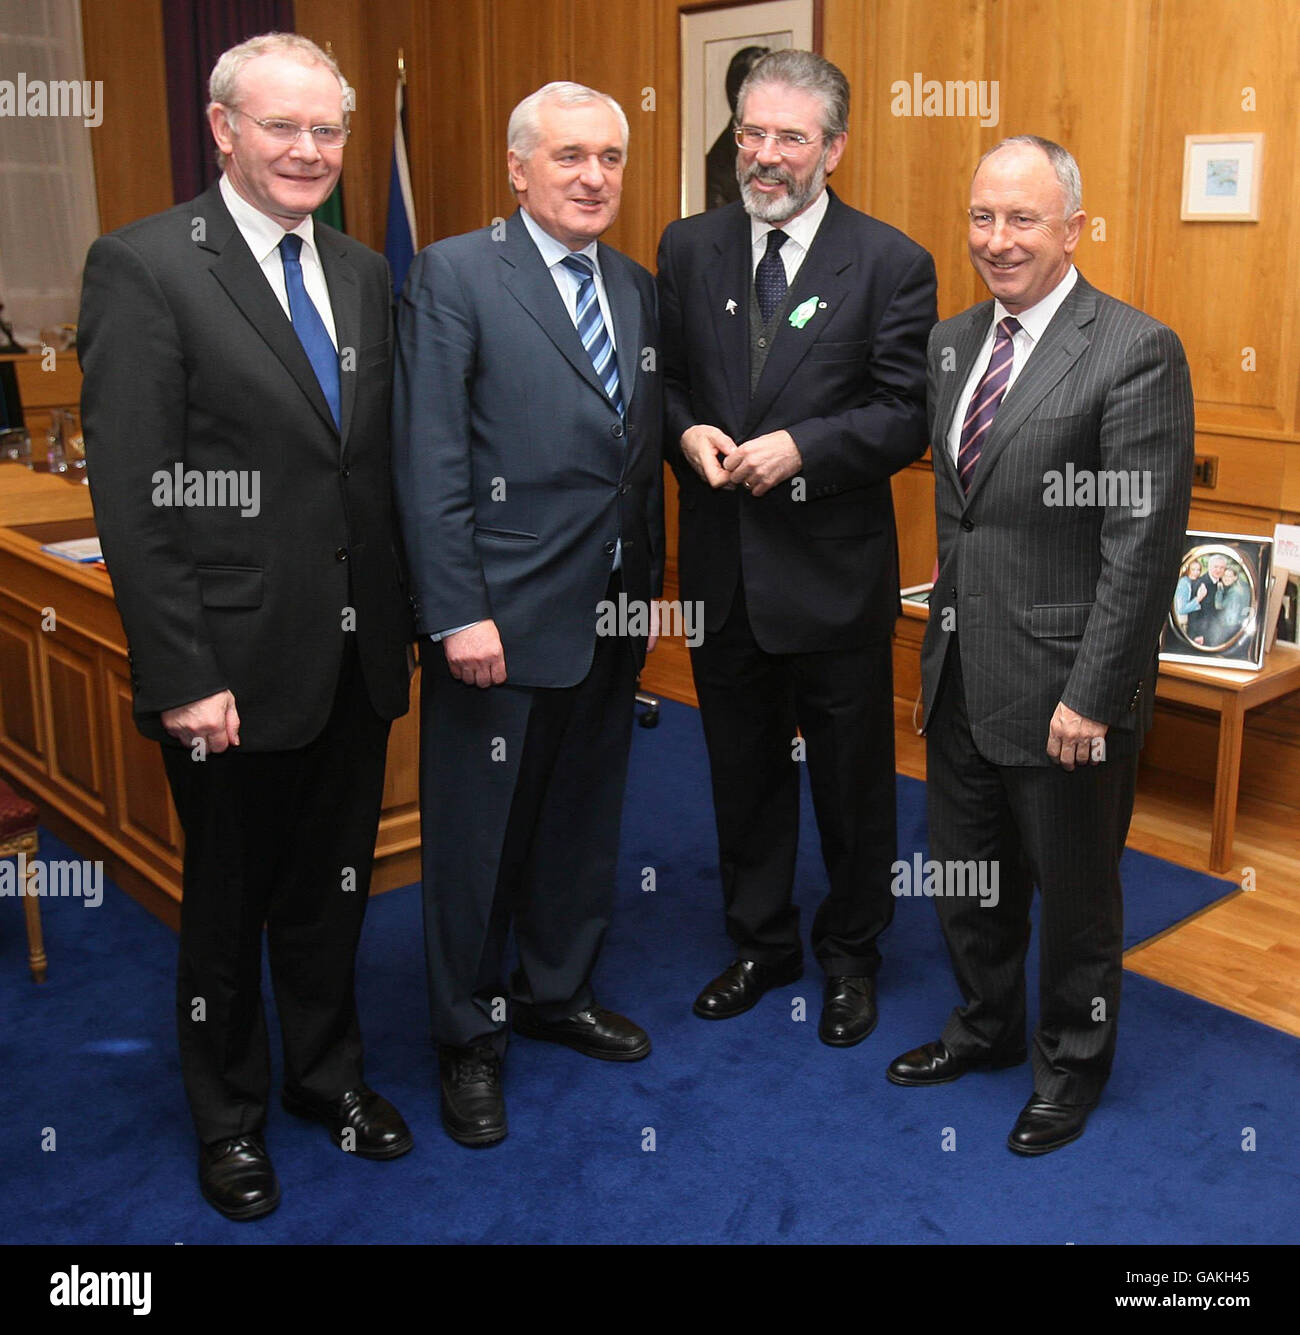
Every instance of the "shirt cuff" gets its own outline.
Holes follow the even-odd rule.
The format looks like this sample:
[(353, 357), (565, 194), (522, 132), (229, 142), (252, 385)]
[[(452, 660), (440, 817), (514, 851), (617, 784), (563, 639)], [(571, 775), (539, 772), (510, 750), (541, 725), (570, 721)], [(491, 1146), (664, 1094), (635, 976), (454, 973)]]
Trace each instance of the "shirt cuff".
[(448, 629), (435, 633), (431, 633), (428, 637), (431, 642), (438, 642), (450, 636), (459, 632), (470, 628), (475, 625), (481, 624), (481, 620), (460, 626)]

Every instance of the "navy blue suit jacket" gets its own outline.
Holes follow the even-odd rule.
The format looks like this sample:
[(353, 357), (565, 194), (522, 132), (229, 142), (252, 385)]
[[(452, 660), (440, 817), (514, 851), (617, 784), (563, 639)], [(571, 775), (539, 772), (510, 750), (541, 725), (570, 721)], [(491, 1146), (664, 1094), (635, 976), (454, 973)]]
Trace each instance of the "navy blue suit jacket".
[[(594, 655), (598, 604), (605, 595), (616, 543), (621, 541), (623, 582), (628, 598), (645, 602), (661, 591), (663, 563), (661, 398), (654, 282), (642, 267), (604, 244), (597, 252), (613, 321), (625, 418), (612, 408), (542, 257), (517, 211), (504, 225), (445, 239), (419, 252), (408, 275), (399, 308), (393, 435), (395, 489), (406, 545), (419, 634), (438, 633), (491, 617), (501, 634), (508, 682), (525, 687), (569, 687), (585, 679)], [(644, 636), (630, 640), (638, 662), (644, 657)]]

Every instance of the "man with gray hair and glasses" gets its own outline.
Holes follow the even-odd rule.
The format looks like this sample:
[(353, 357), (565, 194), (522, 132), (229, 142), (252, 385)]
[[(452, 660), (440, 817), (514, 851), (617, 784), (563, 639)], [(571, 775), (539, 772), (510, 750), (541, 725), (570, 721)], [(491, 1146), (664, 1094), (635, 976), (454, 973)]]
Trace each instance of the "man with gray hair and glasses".
[(739, 92), (735, 133), (739, 202), (670, 224), (659, 247), (659, 277), (666, 394), (666, 448), (680, 485), (680, 573), (682, 598), (704, 601), (704, 638), (691, 657), (711, 767), (726, 926), (737, 957), (694, 1001), (696, 1015), (718, 1021), (748, 1011), (768, 989), (797, 981), (804, 966), (798, 911), (792, 900), (804, 748), (829, 889), (812, 922), (811, 947), (826, 976), (818, 1036), (836, 1048), (857, 1044), (875, 1028), (879, 937), (891, 920), (896, 834), (891, 634), (901, 606), (890, 478), (925, 451), (925, 338), (936, 317), (936, 278), (931, 256), (901, 232), (846, 205), (825, 183), (846, 151), (849, 87), (840, 69), (811, 51), (771, 52), (752, 68)]
[[(1159, 637), (1176, 585), (1190, 499), (1194, 433), (1192, 387), (1182, 345), (1173, 330), (1089, 285), (1072, 261), (1086, 221), (1077, 164), (1063, 146), (1037, 136), (1015, 136), (984, 154), (971, 181), (967, 228), (970, 260), (992, 297), (936, 326), (929, 340), (929, 424), (934, 469), (939, 566), (922, 653), (930, 856), (938, 865), (977, 867), (998, 878), (996, 903), (949, 891), (934, 898), (961, 996), (938, 1037), (894, 1059), (886, 1076), (898, 1086), (940, 1086), (978, 1069), (1013, 1067), (1031, 1059), (1033, 1090), (1007, 1137), (1009, 1150), (1029, 1157), (1053, 1152), (1081, 1136), (1112, 1069), (1122, 977), (1123, 909), (1119, 869), (1133, 806), (1139, 749), (1153, 718)], [(1051, 479), (1104, 473), (1143, 480), (1144, 505), (1055, 503)], [(1031, 1053), (1026, 1051), (1026, 956), (1034, 885), (1040, 890), (1039, 1006)]]
[[(619, 211), (628, 146), (627, 119), (614, 99), (579, 84), (556, 82), (523, 99), (508, 121), (507, 167), (519, 207), (511, 218), (423, 249), (409, 272), (400, 304), (394, 417), (395, 479), (422, 647), (421, 764), (424, 916), (433, 1033), (439, 1052), (442, 1121), (450, 1137), (467, 1146), (493, 1145), (508, 1133), (501, 1071), (509, 1030), (604, 1060), (635, 1061), (648, 1056), (651, 1041), (641, 1026), (597, 1004), (591, 979), (611, 913), (637, 671), (656, 636), (647, 616), (661, 589), (663, 559), (661, 413), (653, 278), (640, 266), (599, 241)], [(601, 605), (629, 608), (618, 634), (598, 634)], [(512, 921), (519, 964), (508, 983), (504, 953)]]
[[(283, 1105), (296, 1115), (323, 1123), (341, 1150), (382, 1160), (408, 1152), (413, 1138), (397, 1110), (365, 1084), (353, 978), (380, 812), (390, 721), (408, 709), (410, 614), (397, 547), (390, 478), (391, 282), (384, 258), (311, 218), (340, 178), (352, 94), (331, 58), (303, 36), (267, 33), (224, 52), (211, 74), (208, 119), (224, 174), (199, 198), (96, 240), (86, 262), (79, 338), (86, 446), (96, 521), (129, 646), (136, 725), (158, 742), (185, 839), (177, 1005), (182, 1074), (200, 1141), (199, 1181), (206, 1200), (230, 1219), (249, 1220), (274, 1210), (281, 1192), (263, 1138), (272, 1075), (260, 986), (264, 923), (284, 1051)], [(184, 474), (184, 493), (160, 485)]]

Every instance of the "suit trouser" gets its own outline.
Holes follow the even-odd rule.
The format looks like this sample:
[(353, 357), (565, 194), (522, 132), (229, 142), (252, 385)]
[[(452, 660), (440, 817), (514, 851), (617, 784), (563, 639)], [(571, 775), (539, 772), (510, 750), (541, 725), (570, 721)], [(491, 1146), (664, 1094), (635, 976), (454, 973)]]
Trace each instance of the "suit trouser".
[(177, 1003), (182, 1074), (199, 1138), (206, 1143), (263, 1128), (270, 1087), (270, 1053), (260, 988), (262, 928), (266, 927), (271, 977), (282, 1032), (285, 1089), (326, 1100), (362, 1084), (362, 1045), (354, 993), (355, 955), (365, 911), (381, 804), (389, 723), (374, 713), (350, 636), (331, 713), (323, 731), (303, 749), (259, 753), (236, 748), (195, 761), (186, 747), (163, 745), (164, 762), (185, 838)]
[(753, 638), (743, 586), (738, 585), (726, 623), (690, 652), (709, 756), (727, 931), (742, 958), (769, 963), (801, 952), (798, 911), (792, 900), (798, 834), (800, 772), (795, 750), (796, 727), (804, 740), (814, 807), (830, 889), (815, 915), (811, 936), (812, 951), (828, 975), (875, 976), (881, 962), (876, 940), (893, 918), (892, 865), (897, 855), (891, 646), (888, 641), (845, 650), (779, 655), (765, 653)]
[[(584, 681), (570, 688), (471, 687), (450, 678), (438, 644), (427, 654), (421, 693), (424, 922), (433, 1038), (439, 1044), (462, 1046), (485, 1042), (503, 1055), (508, 1039), (506, 996), (532, 1005), (546, 1021), (564, 1018), (594, 1003), (590, 981), (612, 913), (623, 800), (634, 708), (635, 666), (629, 645), (618, 637), (597, 637), (592, 665)], [(504, 974), (505, 951), (512, 920), (520, 964), (508, 988)]]
[(1030, 935), (1029, 909), (1034, 884), (1040, 889), (1040, 1008), (1031, 1061), (1037, 1093), (1059, 1103), (1090, 1104), (1100, 1096), (1113, 1062), (1122, 976), (1123, 909), (1119, 870), (1133, 804), (1137, 759), (1132, 738), (1116, 737), (1103, 764), (1078, 767), (996, 765), (981, 757), (970, 732), (957, 641), (953, 638), (927, 733), (927, 796), (931, 857), (937, 862), (976, 860), (998, 868), (998, 901), (988, 908), (980, 898), (945, 895), (935, 901), (964, 1003), (952, 1012), (941, 1037), (952, 1053), (972, 1057), (1015, 1053), (1025, 1047), (1026, 993), (1024, 966)]

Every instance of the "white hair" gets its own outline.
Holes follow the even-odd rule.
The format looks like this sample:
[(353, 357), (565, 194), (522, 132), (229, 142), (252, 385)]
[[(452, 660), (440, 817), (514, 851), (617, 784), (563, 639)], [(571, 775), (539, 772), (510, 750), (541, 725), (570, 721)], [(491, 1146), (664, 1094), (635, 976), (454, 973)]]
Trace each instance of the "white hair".
[(621, 129), (623, 151), (626, 159), (629, 142), (629, 125), (625, 114), (619, 103), (610, 95), (572, 81), (553, 81), (540, 88), (520, 101), (511, 112), (507, 128), (507, 147), (521, 161), (527, 161), (541, 141), (540, 110), (545, 103), (568, 107), (603, 101), (614, 113)]

